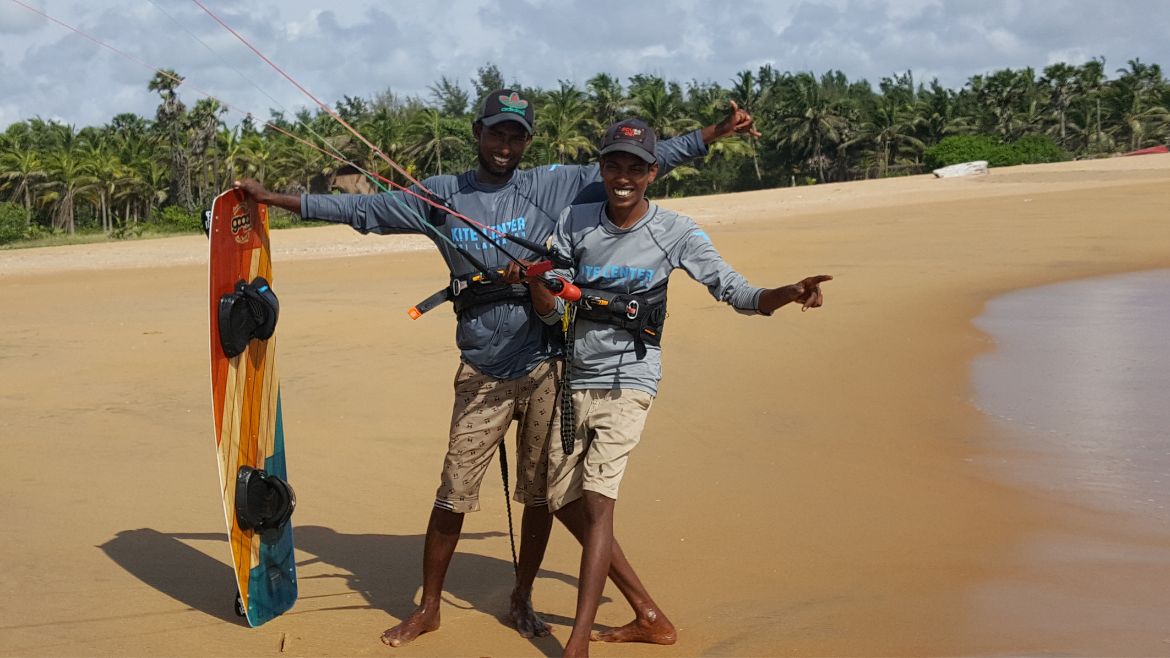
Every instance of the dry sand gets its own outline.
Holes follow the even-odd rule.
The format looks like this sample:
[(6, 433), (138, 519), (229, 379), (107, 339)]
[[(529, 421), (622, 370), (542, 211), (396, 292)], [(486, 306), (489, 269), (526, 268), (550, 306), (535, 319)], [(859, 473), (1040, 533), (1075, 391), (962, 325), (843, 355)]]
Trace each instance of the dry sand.
[[(1006, 290), (1107, 273), (1170, 267), (1170, 155), (999, 169), (981, 178), (937, 180), (927, 176), (677, 200), (667, 204), (702, 221), (725, 257), (758, 285), (776, 285), (821, 272), (835, 275), (819, 312), (784, 309), (773, 319), (737, 317), (679, 272), (672, 290), (663, 385), (617, 506), (617, 534), (648, 586), (681, 630), (676, 647), (593, 645), (596, 656), (793, 655), (1170, 655), (1170, 531), (1002, 481), (994, 465), (1025, 457), (1006, 448), (970, 401), (969, 363), (991, 343), (970, 324), (988, 299)], [(445, 308), (412, 323), (404, 310), (443, 283), (443, 263), (415, 239), (362, 237), (341, 226), (275, 232), (276, 287), (282, 296), (281, 365), (289, 470), (300, 500), (295, 521), (302, 594), (293, 612), (257, 630), (235, 620), (209, 413), (205, 247), (201, 237), (0, 252), (0, 655), (558, 655), (572, 618), (579, 548), (558, 527), (536, 590), (536, 607), (555, 625), (553, 638), (525, 641), (501, 622), (512, 577), (501, 487), (493, 472), (485, 484), (485, 511), (471, 515), (448, 577), (442, 629), (396, 651), (379, 644), (378, 635), (411, 610), (420, 580), (422, 539), (445, 444), (455, 364), (453, 315)], [(623, 624), (630, 614), (612, 586), (597, 622)]]

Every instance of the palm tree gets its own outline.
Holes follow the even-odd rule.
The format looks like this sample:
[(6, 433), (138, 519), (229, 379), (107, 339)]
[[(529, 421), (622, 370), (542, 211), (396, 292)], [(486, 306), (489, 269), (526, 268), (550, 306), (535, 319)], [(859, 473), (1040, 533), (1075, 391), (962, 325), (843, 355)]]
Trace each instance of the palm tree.
[(184, 143), (186, 110), (185, 106), (178, 98), (176, 90), (185, 79), (172, 70), (166, 69), (157, 73), (148, 84), (149, 91), (157, 91), (162, 101), (157, 109), (154, 127), (168, 145), (171, 165), (170, 196), (177, 204), (186, 208), (192, 208), (189, 167), (189, 157)]
[[(133, 162), (122, 165), (121, 176), (113, 190), (110, 200), (111, 207), (121, 203), (122, 211), (122, 230), (137, 225), (140, 211), (144, 214), (149, 214), (149, 205), (155, 194), (155, 190), (141, 173), (141, 169), (148, 169), (152, 166), (162, 172), (166, 173), (162, 166), (148, 159), (148, 164), (141, 162)], [(160, 183), (165, 188), (165, 180)]]
[[(753, 116), (757, 116), (759, 110), (765, 99), (765, 89), (758, 78), (755, 78), (750, 70), (745, 70), (737, 73), (737, 77), (732, 80), (732, 87), (730, 91), (731, 98), (737, 102), (739, 106)], [(760, 167), (757, 144), (757, 138), (753, 135), (748, 135), (748, 141), (750, 146), (754, 170), (758, 181), (762, 181), (762, 173)]]
[(136, 172), (145, 183), (143, 201), (145, 205), (144, 218), (151, 218), (159, 206), (169, 200), (168, 194), (170, 169), (158, 161), (153, 159), (143, 162), (141, 168), (136, 168)]
[(54, 229), (61, 229), (72, 235), (75, 231), (75, 208), (77, 201), (96, 188), (97, 180), (92, 174), (90, 167), (75, 151), (58, 151), (49, 155), (46, 162), (47, 180), (39, 185), (43, 202), (52, 205), (52, 225)]
[(584, 133), (590, 129), (596, 130), (597, 126), (584, 93), (571, 84), (561, 81), (559, 89), (548, 93), (541, 109), (542, 118), (538, 125), (537, 144), (545, 153), (547, 164), (575, 162), (581, 154), (593, 151), (593, 143)]
[[(703, 162), (708, 164), (722, 160), (730, 162), (743, 157), (750, 157), (758, 164), (758, 152), (754, 143), (756, 138), (737, 135), (737, 136), (720, 140), (708, 146), (708, 153)], [(716, 193), (724, 191), (718, 178), (711, 178), (711, 192)], [(695, 173), (704, 173), (696, 170)]]
[(460, 87), (457, 81), (450, 80), (445, 76), (441, 76), (440, 80), (429, 87), (433, 97), (438, 104), (442, 115), (459, 117), (465, 115), (470, 99), (468, 92)]
[(241, 141), (240, 136), (242, 131), (239, 127), (230, 130), (225, 127), (217, 131), (215, 152), (218, 159), (216, 169), (222, 174), (215, 187), (219, 189), (226, 189), (238, 178), (241, 149)]
[(425, 170), (429, 170), (432, 165), (438, 174), (443, 174), (443, 155), (457, 149), (464, 143), (462, 139), (449, 133), (444, 123), (442, 114), (434, 108), (423, 108), (409, 124), (408, 133), (414, 141), (408, 152), (418, 160)]
[(1077, 70), (1074, 85), (1074, 96), (1081, 98), (1083, 103), (1081, 113), (1083, 118), (1082, 125), (1083, 142), (1085, 150), (1101, 150), (1107, 139), (1102, 127), (1101, 108), (1101, 97), (1105, 82), (1105, 57), (1097, 57), (1082, 65)]
[[(628, 101), (623, 91), (620, 81), (607, 73), (599, 73), (588, 80), (586, 83), (592, 115), (602, 130), (613, 124), (626, 113)], [(599, 137), (594, 135), (590, 137)]]
[(830, 101), (812, 74), (801, 73), (791, 79), (791, 96), (785, 99), (779, 123), (771, 129), (772, 136), (780, 146), (788, 148), (802, 161), (816, 171), (818, 182), (826, 181), (825, 173), (831, 163), (831, 158), (828, 154), (835, 151), (838, 145), (843, 142), (843, 132), (850, 122), (838, 104)]
[(1031, 103), (1039, 98), (1033, 69), (1026, 68), (1018, 71), (1007, 69), (997, 71), (988, 76), (974, 76), (969, 84), (977, 101), (985, 110), (981, 122), (981, 129), (985, 132), (995, 133), (1005, 140), (1019, 137), (1022, 124), (1018, 115), (1022, 113), (1028, 113)]
[(93, 178), (91, 188), (98, 198), (98, 209), (102, 224), (102, 231), (108, 234), (113, 231), (113, 219), (110, 207), (114, 196), (125, 175), (124, 167), (117, 154), (104, 143), (99, 141), (93, 141), (85, 144), (80, 150), (79, 156), (82, 161), (84, 170)]
[(37, 183), (46, 177), (46, 173), (42, 164), (40, 155), (36, 150), (11, 147), (0, 153), (0, 180), (4, 188), (11, 189), (10, 200), (21, 200), (27, 212), (26, 216), (31, 218), (33, 189)]
[(1128, 135), (1130, 151), (1145, 147), (1148, 135), (1159, 135), (1170, 120), (1170, 111), (1159, 102), (1164, 83), (1160, 68), (1157, 64), (1149, 65), (1142, 63), (1139, 58), (1128, 61), (1129, 69), (1118, 69), (1120, 76), (1110, 88), (1107, 99), (1112, 114), (1120, 120), (1117, 130), (1123, 135)]
[(1067, 146), (1068, 137), (1067, 132), (1067, 116), (1069, 107), (1076, 101), (1077, 87), (1075, 83), (1076, 68), (1064, 63), (1056, 63), (1045, 67), (1040, 83), (1043, 87), (1047, 88), (1050, 106), (1056, 118), (1058, 139), (1061, 146)]
[[(360, 130), (386, 157), (405, 166), (408, 146), (408, 121), (404, 110), (381, 106), (361, 124)], [(369, 163), (367, 167), (379, 175), (392, 180), (401, 176), (391, 165), (371, 152), (363, 161)], [(405, 183), (405, 179), (398, 182)]]
[(957, 106), (957, 93), (942, 86), (936, 78), (931, 83), (930, 88), (920, 90), (914, 108), (914, 123), (917, 135), (926, 145), (932, 145), (951, 135), (961, 134), (969, 130), (968, 119), (959, 114)]
[(916, 163), (926, 144), (913, 135), (914, 125), (910, 107), (899, 104), (896, 98), (884, 97), (871, 111), (869, 121), (863, 122), (861, 131), (864, 140), (872, 145), (878, 168), (877, 177), (884, 177), (890, 165), (895, 163), (899, 155), (910, 155)]
[(681, 88), (675, 83), (671, 83), (669, 87), (661, 77), (635, 76), (631, 88), (630, 99), (632, 108), (637, 116), (647, 123), (655, 132), (660, 139), (674, 137), (698, 128), (699, 124), (696, 120), (684, 114)]
[(268, 139), (258, 133), (245, 136), (241, 141), (239, 152), (239, 162), (243, 162), (243, 170), (246, 175), (267, 183), (269, 166), (273, 160), (272, 145), (276, 143), (274, 140)]
[(216, 160), (214, 150), (217, 144), (216, 138), (222, 123), (220, 116), (227, 111), (215, 98), (205, 98), (199, 100), (188, 116), (187, 120), (189, 137), (188, 142), (193, 169), (197, 172), (196, 189), (196, 201), (202, 206), (208, 205), (211, 199), (218, 191), (212, 188), (215, 178)]

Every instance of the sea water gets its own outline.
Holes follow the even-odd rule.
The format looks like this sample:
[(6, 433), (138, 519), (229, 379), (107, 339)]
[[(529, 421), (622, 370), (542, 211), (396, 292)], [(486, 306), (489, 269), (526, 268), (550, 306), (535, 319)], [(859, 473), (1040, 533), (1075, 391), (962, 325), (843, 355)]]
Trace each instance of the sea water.
[(992, 300), (974, 323), (995, 341), (995, 349), (978, 357), (972, 365), (976, 404), (1004, 430), (1021, 457), (995, 466), (1011, 478), (1100, 509), (1134, 513), (1157, 526), (1170, 527), (1170, 269), (1062, 283), (1013, 292)]

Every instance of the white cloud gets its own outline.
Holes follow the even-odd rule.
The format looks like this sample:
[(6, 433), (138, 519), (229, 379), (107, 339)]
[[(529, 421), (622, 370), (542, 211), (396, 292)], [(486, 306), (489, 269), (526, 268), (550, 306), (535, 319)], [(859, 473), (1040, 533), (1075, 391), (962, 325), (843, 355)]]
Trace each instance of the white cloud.
[[(34, 12), (13, 2), (0, 3), (0, 34), (24, 34), (32, 31), (46, 23), (46, 19)], [(45, 8), (43, 0), (20, 0), (25, 4), (36, 10), (44, 12)]]
[[(875, 84), (882, 77), (911, 68), (922, 83), (936, 75), (945, 86), (960, 88), (971, 75), (1006, 67), (1034, 66), (1038, 71), (1053, 61), (1079, 63), (1099, 54), (1107, 57), (1109, 74), (1133, 57), (1170, 67), (1170, 42), (1162, 33), (1170, 21), (1170, 2), (1151, 0), (1092, 4), (1071, 0), (1037, 3), (1018, 0), (744, 0), (728, 6), (692, 0), (632, 3), (622, 0), (458, 0), (421, 6), (401, 0), (350, 0), (323, 4), (318, 0), (205, 0), (209, 6), (323, 101), (331, 104), (344, 95), (370, 97), (389, 88), (401, 95), (429, 96), (427, 87), (444, 74), (468, 89), (477, 68), (490, 61), (497, 64), (509, 82), (552, 87), (561, 79), (582, 83), (601, 71), (625, 78), (636, 73), (656, 74), (678, 81), (714, 81), (726, 86), (737, 72), (770, 63), (779, 70), (840, 71)], [(163, 0), (32, 0), (44, 10), (153, 65), (176, 69), (189, 79), (182, 98), (191, 105), (199, 98), (190, 88), (206, 88), (226, 102), (264, 117), (277, 102), (291, 111), (314, 105), (193, 4)], [(102, 124), (122, 110), (152, 116), (159, 98), (145, 88), (153, 72), (106, 51), (12, 3), (0, 0), (0, 83), (4, 88), (3, 122), (34, 116), (61, 116), (74, 124)]]

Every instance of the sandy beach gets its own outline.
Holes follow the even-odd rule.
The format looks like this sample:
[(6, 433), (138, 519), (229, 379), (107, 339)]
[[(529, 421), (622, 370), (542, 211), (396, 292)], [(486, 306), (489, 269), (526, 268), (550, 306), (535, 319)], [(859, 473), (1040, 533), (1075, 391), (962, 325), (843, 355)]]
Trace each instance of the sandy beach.
[[(697, 656), (1170, 655), (1170, 528), (1146, 518), (1109, 513), (1051, 490), (1005, 481), (996, 468), (1037, 455), (1013, 448), (972, 402), (971, 361), (993, 345), (972, 323), (988, 300), (1008, 291), (1092, 276), (1170, 267), (1170, 154), (997, 169), (988, 176), (950, 180), (921, 176), (664, 201), (703, 224), (723, 256), (756, 285), (782, 285), (812, 274), (833, 274), (822, 310), (784, 308), (773, 318), (741, 318), (679, 272), (673, 278), (661, 390), (617, 503), (616, 534), (646, 584), (680, 630), (676, 646), (592, 645), (594, 656)], [(444, 264), (423, 238), (362, 236), (343, 226), (274, 232), (274, 285), (281, 298), (280, 365), (290, 480), (296, 488), (300, 600), (290, 613), (256, 630), (236, 619), (213, 442), (207, 357), (206, 243), (202, 236), (0, 252), (0, 655), (339, 655), (472, 656), (559, 655), (573, 616), (579, 547), (557, 527), (535, 593), (535, 606), (553, 625), (553, 637), (526, 641), (502, 622), (513, 575), (502, 488), (494, 468), (485, 482), (484, 511), (469, 516), (448, 578), (441, 630), (393, 651), (377, 638), (412, 609), (421, 581), (422, 541), (444, 451), (456, 360), (453, 314), (448, 307), (411, 322), (405, 310), (445, 283)], [(597, 619), (602, 626), (628, 622), (627, 605), (611, 585)]]

